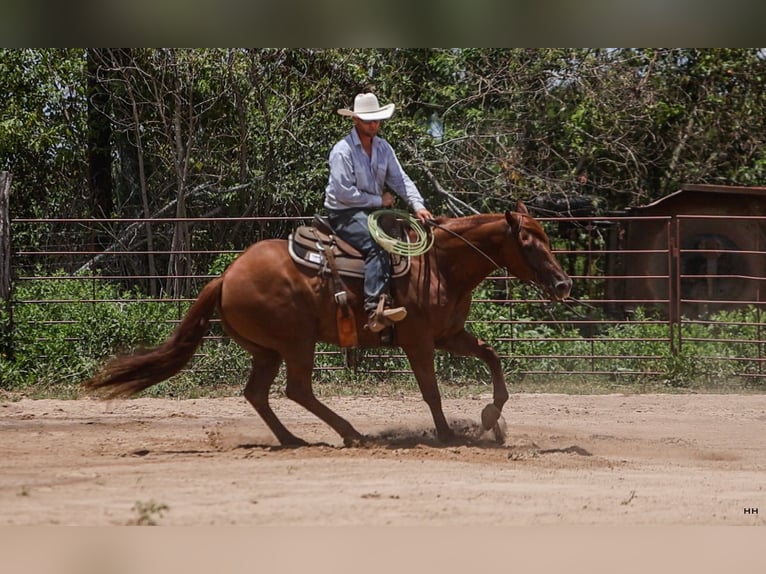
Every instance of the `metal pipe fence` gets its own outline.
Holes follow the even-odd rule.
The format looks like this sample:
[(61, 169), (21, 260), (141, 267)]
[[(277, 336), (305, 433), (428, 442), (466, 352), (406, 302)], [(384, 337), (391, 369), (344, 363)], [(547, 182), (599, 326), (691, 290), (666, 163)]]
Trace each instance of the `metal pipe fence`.
[[(619, 381), (708, 377), (743, 377), (760, 383), (766, 375), (766, 326), (763, 315), (766, 254), (760, 237), (766, 218), (726, 216), (731, 225), (748, 224), (759, 230), (755, 242), (743, 248), (703, 232), (711, 216), (679, 216), (675, 217), (540, 218), (551, 239), (556, 256), (573, 279), (573, 301), (551, 305), (534, 290), (501, 273), (489, 277), (476, 289), (468, 328), (496, 348), (509, 377), (606, 377)], [(144, 343), (141, 338), (168, 335), (205, 283), (217, 275), (250, 242), (272, 236), (283, 236), (305, 218), (241, 218), (87, 219), (12, 219), (12, 295), (13, 339), (42, 344), (60, 337), (99, 354), (110, 352), (92, 340), (101, 333), (120, 347)], [(345, 352), (330, 345), (317, 346), (316, 372), (319, 376), (347, 368), (350, 358), (363, 372), (385, 376), (411, 374), (404, 354), (396, 348)], [(237, 372), (246, 370), (250, 364), (215, 322), (206, 340), (213, 342), (212, 352), (203, 345), (191, 369), (199, 372), (220, 371), (220, 363)], [(439, 376), (452, 379), (484, 376), (481, 364), (440, 354), (436, 357)], [(170, 240), (174, 224), (189, 224), (191, 243), (184, 249), (173, 249)], [(232, 229), (241, 226), (253, 226), (242, 245), (231, 245)], [(685, 226), (700, 230), (698, 243), (688, 244)], [(146, 228), (154, 229), (154, 246), (148, 249), (145, 239)], [(133, 333), (121, 320), (138, 322), (140, 333)], [(126, 334), (106, 333), (109, 321)], [(221, 352), (236, 358), (212, 364)], [(66, 360), (52, 354), (37, 358), (41, 361)], [(178, 280), (186, 281), (184, 292), (174, 291)], [(184, 273), (172, 261), (184, 257)], [(647, 241), (639, 241), (641, 228), (647, 230)]]

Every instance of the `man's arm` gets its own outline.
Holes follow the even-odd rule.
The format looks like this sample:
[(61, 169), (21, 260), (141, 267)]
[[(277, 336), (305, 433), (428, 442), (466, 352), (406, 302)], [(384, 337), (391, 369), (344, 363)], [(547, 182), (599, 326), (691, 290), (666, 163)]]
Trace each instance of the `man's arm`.
[(426, 207), (424, 200), (417, 187), (402, 167), (393, 149), (389, 144), (388, 149), (390, 154), (389, 163), (386, 176), (386, 185), (399, 195), (403, 199), (407, 202), (418, 218), (422, 222), (434, 218)]

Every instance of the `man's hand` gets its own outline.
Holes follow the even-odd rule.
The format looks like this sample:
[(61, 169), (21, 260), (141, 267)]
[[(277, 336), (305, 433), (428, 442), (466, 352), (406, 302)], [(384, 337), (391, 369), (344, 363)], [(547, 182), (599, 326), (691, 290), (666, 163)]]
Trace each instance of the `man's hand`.
[(394, 195), (389, 192), (384, 192), (382, 195), (382, 207), (393, 207), (394, 203), (395, 203), (395, 199)]
[(425, 224), (426, 223), (430, 220), (431, 220), (435, 219), (428, 209), (423, 209), (416, 212), (416, 215), (420, 222)]

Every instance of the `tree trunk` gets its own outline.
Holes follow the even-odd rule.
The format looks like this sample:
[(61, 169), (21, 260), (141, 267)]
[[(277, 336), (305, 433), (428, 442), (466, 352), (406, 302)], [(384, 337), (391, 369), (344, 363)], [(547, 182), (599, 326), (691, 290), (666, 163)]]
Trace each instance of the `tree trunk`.
[[(151, 219), (151, 210), (148, 195), (144, 162), (144, 154), (142, 142), (141, 124), (136, 100), (133, 88), (133, 80), (132, 75), (126, 82), (133, 120), (133, 129), (135, 134), (137, 158), (142, 205), (145, 220)], [(157, 274), (154, 253), (154, 241), (153, 230), (151, 222), (147, 221), (145, 224), (145, 229), (147, 241), (147, 258), (150, 278), (149, 283), (151, 296), (156, 297), (158, 293), (157, 282)]]
[(88, 183), (91, 200), (91, 213), (93, 217), (111, 217), (114, 209), (112, 170), (112, 151), (111, 147), (112, 133), (111, 123), (107, 113), (110, 102), (109, 92), (99, 78), (99, 72), (103, 58), (100, 54), (100, 49), (87, 49), (87, 141)]
[(0, 172), (0, 356), (12, 358), (13, 354), (12, 341), (13, 324), (12, 319), (11, 290), (11, 267), (10, 263), (11, 255), (10, 207), (9, 201), (12, 176), (9, 172)]
[[(191, 279), (190, 241), (189, 223), (183, 219), (187, 218), (186, 203), (186, 192), (189, 156), (191, 148), (193, 135), (193, 106), (191, 100), (191, 88), (189, 88), (189, 102), (184, 102), (181, 96), (182, 83), (176, 74), (174, 89), (174, 95), (175, 105), (173, 111), (172, 123), (175, 151), (175, 166), (177, 185), (176, 224), (175, 222), (168, 273), (170, 277), (171, 295), (178, 298), (188, 296), (190, 291)], [(183, 111), (185, 104), (189, 110), (188, 140), (184, 143), (183, 132)], [(176, 63), (175, 54), (171, 52), (174, 65)], [(176, 66), (175, 74), (180, 73)]]

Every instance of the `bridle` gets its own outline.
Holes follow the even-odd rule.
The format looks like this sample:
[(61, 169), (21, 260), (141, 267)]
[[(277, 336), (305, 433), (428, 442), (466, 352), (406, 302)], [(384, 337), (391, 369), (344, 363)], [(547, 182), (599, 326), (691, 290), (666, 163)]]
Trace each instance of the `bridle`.
[[(439, 224), (434, 220), (427, 220), (426, 224), (430, 226), (438, 228), (447, 233), (459, 239), (494, 265), (495, 269), (503, 270), (504, 266), (500, 265), (491, 257), (477, 246), (459, 234)], [(539, 279), (539, 273), (536, 267), (530, 262), (519, 236), (521, 228), (520, 227), (516, 237), (519, 243), (519, 249), (522, 257), (529, 268), (532, 269), (535, 275), (535, 279)], [(533, 286), (540, 291), (540, 287), (533, 281), (525, 281)], [(532, 217), (523, 213), (517, 213), (522, 217)]]
[[(495, 268), (503, 271), (504, 267), (498, 263), (484, 251), (461, 235), (439, 224), (434, 219), (425, 220), (425, 224), (433, 228), (437, 228), (454, 237), (460, 240), (483, 257), (492, 263)], [(566, 300), (560, 301), (574, 314), (582, 318), (584, 317), (573, 308), (572, 303), (574, 303), (592, 308), (592, 306), (570, 296)], [(547, 293), (534, 281), (523, 281), (532, 288), (540, 295), (542, 299), (550, 299)], [(539, 278), (539, 274), (535, 266), (530, 263), (524, 248), (519, 237), (519, 245), (521, 254), (527, 264), (534, 272), (536, 278)], [(521, 217), (530, 217), (528, 214), (518, 213)], [(548, 304), (549, 308), (555, 301), (549, 300)]]

